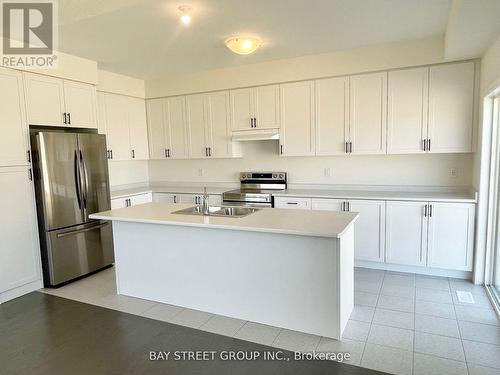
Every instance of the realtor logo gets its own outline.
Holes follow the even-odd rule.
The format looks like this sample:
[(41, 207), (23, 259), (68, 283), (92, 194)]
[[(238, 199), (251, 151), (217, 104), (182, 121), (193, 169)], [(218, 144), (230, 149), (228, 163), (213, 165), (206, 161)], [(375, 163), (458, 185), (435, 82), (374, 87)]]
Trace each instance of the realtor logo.
[(5, 66), (15, 67), (44, 68), (54, 68), (58, 57), (54, 55), (57, 42), (57, 9), (55, 1), (43, 0), (34, 0), (27, 2), (16, 0), (1, 0), (2, 40), (2, 64)]

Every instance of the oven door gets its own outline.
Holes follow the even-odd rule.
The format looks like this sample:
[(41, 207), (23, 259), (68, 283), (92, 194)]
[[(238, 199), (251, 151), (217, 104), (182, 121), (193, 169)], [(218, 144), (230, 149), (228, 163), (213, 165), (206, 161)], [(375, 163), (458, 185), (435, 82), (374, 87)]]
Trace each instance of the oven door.
[(262, 202), (234, 201), (230, 201), (224, 200), (223, 203), (224, 206), (236, 206), (245, 207), (264, 208), (269, 207), (269, 208), (273, 207), (271, 202)]

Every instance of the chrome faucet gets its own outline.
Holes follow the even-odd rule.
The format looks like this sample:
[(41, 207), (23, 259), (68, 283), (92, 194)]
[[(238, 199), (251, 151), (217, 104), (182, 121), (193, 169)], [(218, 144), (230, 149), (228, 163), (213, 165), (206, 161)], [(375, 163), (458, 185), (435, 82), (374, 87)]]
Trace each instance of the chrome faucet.
[(208, 215), (209, 213), (209, 196), (207, 192), (207, 188), (205, 187), (204, 186), (204, 191), (202, 199), (202, 211), (203, 215)]

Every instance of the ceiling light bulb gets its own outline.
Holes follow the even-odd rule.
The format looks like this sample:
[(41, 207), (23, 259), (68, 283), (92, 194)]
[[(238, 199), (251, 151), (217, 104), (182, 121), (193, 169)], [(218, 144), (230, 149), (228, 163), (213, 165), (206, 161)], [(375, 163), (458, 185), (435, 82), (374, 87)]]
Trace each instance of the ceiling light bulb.
[(251, 54), (256, 50), (263, 44), (259, 37), (247, 36), (245, 37), (233, 37), (226, 39), (225, 43), (228, 48), (235, 53), (243, 55)]
[(185, 25), (189, 25), (191, 21), (191, 17), (189, 13), (191, 10), (192, 9), (188, 6), (179, 6), (179, 8), (178, 8), (181, 13), (180, 20), (181, 23)]
[(180, 18), (181, 23), (184, 23), (182, 24), (188, 25), (191, 21), (191, 16), (187, 14), (183, 14)]

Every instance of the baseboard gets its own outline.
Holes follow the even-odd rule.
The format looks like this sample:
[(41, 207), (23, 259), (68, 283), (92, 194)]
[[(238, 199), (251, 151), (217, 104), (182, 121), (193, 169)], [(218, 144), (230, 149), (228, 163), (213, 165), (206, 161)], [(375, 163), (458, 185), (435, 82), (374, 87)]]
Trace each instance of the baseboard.
[(374, 262), (364, 261), (355, 261), (355, 267), (367, 268), (384, 270), (396, 272), (413, 273), (424, 275), (432, 276), (449, 277), (454, 278), (472, 280), (472, 272), (468, 271), (463, 271), (449, 270), (434, 268), (414, 266), (401, 265), (385, 263)]
[(4, 303), (8, 301), (37, 290), (43, 288), (42, 280), (39, 280), (32, 282), (16, 288), (0, 293), (0, 303)]

